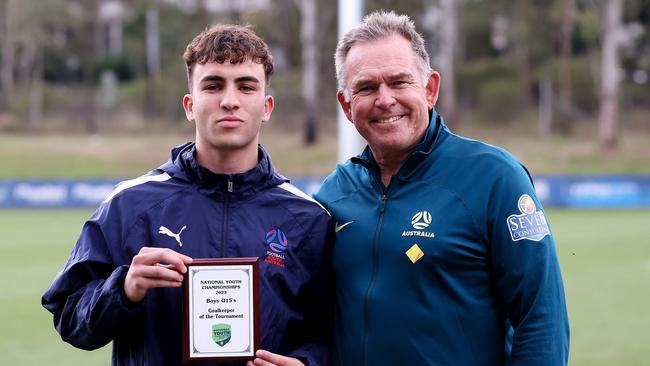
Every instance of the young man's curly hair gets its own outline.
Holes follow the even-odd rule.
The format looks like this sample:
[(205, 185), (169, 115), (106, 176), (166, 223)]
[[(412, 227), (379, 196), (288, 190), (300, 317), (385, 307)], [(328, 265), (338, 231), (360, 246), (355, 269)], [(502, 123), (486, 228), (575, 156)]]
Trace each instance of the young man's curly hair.
[(186, 66), (189, 90), (192, 91), (192, 75), (195, 64), (205, 64), (210, 62), (238, 64), (250, 60), (263, 66), (267, 85), (273, 72), (273, 59), (267, 44), (248, 26), (224, 24), (220, 24), (207, 28), (193, 39), (187, 46), (183, 56)]

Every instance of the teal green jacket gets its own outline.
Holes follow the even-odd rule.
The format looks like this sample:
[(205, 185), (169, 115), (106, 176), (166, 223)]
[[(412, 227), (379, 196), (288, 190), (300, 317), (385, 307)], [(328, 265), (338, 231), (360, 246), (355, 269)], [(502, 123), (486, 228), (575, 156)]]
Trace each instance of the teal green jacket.
[(325, 206), (336, 220), (336, 237), (333, 260), (337, 302), (332, 360), (334, 365), (455, 365), (567, 365), (569, 349), (569, 327), (563, 285), (552, 234), (528, 173), (521, 163), (505, 150), (451, 133), (437, 114), (432, 110), (431, 122), (422, 142), (415, 147), (385, 188), (370, 149), (342, 164), (324, 181), (315, 198)]

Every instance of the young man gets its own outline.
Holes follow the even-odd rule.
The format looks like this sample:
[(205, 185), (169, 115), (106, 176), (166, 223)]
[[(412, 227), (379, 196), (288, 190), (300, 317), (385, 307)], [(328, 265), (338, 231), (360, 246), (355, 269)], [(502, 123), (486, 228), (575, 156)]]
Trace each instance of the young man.
[[(188, 45), (184, 55), (190, 92), (182, 98), (186, 117), (196, 125), (196, 140), (172, 149), (169, 161), (145, 176), (121, 183), (85, 224), (69, 259), (42, 298), (43, 305), (54, 314), (54, 325), (64, 340), (81, 349), (95, 349), (113, 341), (113, 365), (182, 365), (181, 278), (194, 258), (237, 257), (260, 257), (261, 317), (261, 349), (256, 354), (254, 365), (327, 365), (327, 299), (329, 255), (329, 214), (275, 171), (267, 153), (258, 143), (260, 126), (270, 119), (274, 99), (265, 92), (273, 70), (272, 57), (266, 44), (249, 28), (235, 25), (217, 25), (202, 32)], [(282, 238), (280, 247), (272, 239)]]
[[(338, 100), (347, 117), (369, 144), (362, 154), (339, 166), (325, 181), (315, 196), (337, 220), (333, 263), (336, 293), (335, 330), (332, 358), (334, 365), (538, 365), (559, 366), (568, 363), (569, 330), (563, 286), (552, 236), (527, 171), (513, 156), (501, 149), (451, 133), (435, 110), (441, 76), (430, 68), (423, 40), (408, 17), (391, 13), (372, 13), (340, 40), (336, 53), (336, 66), (339, 89)], [(511, 351), (506, 351), (508, 320), (514, 329)]]

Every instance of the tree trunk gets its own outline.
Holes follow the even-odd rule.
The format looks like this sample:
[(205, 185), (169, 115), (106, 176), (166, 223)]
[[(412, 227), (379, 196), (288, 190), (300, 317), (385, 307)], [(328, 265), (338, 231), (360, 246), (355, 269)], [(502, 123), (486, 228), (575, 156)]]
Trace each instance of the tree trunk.
[(601, 13), (602, 34), (601, 38), (602, 42), (601, 59), (601, 83), (599, 117), (599, 136), (601, 144), (606, 148), (611, 149), (616, 147), (618, 142), (618, 136), (617, 125), (619, 105), (619, 84), (618, 79), (619, 59), (618, 55), (619, 37), (622, 20), (622, 0), (607, 0)]
[(317, 140), (317, 109), (318, 73), (319, 67), (317, 33), (316, 34), (317, 27), (316, 0), (302, 0), (298, 2), (301, 15), (301, 37), (302, 59), (302, 96), (304, 104), (305, 116), (305, 129), (304, 142), (308, 145), (315, 143)]
[(146, 12), (145, 23), (146, 21), (146, 73), (145, 96), (144, 100), (145, 104), (144, 108), (145, 116), (153, 116), (158, 115), (158, 111), (156, 93), (156, 80), (160, 70), (160, 51), (159, 28), (159, 15), (158, 10), (154, 5), (150, 5)]
[(7, 107), (10, 103), (10, 98), (13, 93), (14, 87), (14, 57), (15, 53), (14, 36), (14, 25), (12, 19), (12, 0), (0, 0), (0, 31), (1, 53), (2, 57), (0, 60), (0, 93), (2, 96), (0, 99), (0, 111)]
[(515, 19), (513, 42), (514, 61), (518, 79), (520, 100), (525, 111), (531, 104), (531, 94), (529, 89), (531, 84), (530, 50), (527, 43), (530, 41), (529, 32), (529, 25), (525, 23), (527, 18), (531, 12), (530, 8), (532, 5), (525, 1), (516, 1), (514, 7), (513, 19)]
[(553, 92), (552, 78), (550, 77), (549, 72), (544, 72), (539, 83), (539, 119), (538, 132), (541, 138), (546, 139), (551, 135), (552, 128)]
[(441, 74), (442, 74), (441, 89), (442, 112), (448, 125), (453, 130), (459, 127), (454, 67), (456, 50), (458, 27), (457, 0), (440, 0), (440, 4), (443, 18), (441, 33), (441, 44), (439, 53)]
[(123, 49), (123, 20), (124, 20), (121, 16), (109, 20), (107, 25), (108, 41), (108, 55), (112, 57), (118, 57), (122, 55)]
[(81, 67), (83, 84), (85, 89), (84, 98), (84, 121), (86, 132), (91, 133), (95, 133), (98, 131), (96, 111), (96, 103), (95, 60), (97, 49), (97, 45), (98, 5), (97, 0), (86, 0), (82, 2), (83, 10), (81, 32), (81, 43), (83, 51), (82, 63)]
[(43, 70), (44, 66), (43, 51), (35, 41), (30, 47), (32, 66), (32, 71), (30, 77), (30, 89), (29, 98), (30, 102), (29, 107), (29, 112), (27, 124), (27, 130), (31, 132), (35, 132), (40, 130), (42, 126), (43, 114)]
[(563, 9), (560, 33), (560, 49), (561, 49), (559, 61), (559, 113), (557, 123), (557, 131), (564, 135), (570, 135), (573, 129), (573, 100), (571, 62), (572, 56), (572, 43), (573, 29), (575, 21), (575, 15), (576, 7), (575, 0), (562, 0), (562, 5)]

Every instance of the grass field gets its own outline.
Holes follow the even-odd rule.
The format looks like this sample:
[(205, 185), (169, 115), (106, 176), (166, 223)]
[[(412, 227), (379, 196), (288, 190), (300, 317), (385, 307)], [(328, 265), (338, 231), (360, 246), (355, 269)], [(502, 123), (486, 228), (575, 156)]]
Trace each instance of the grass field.
[(3, 234), (0, 244), (2, 256), (0, 256), (0, 278), (4, 278), (3, 290), (0, 294), (1, 321), (3, 330), (0, 335), (0, 365), (48, 365), (52, 364), (69, 365), (110, 365), (110, 349), (106, 347), (100, 351), (88, 352), (76, 349), (61, 341), (52, 324), (52, 317), (40, 304), (41, 295), (63, 264), (69, 253), (84, 220), (91, 212), (87, 210), (0, 210), (0, 225)]
[[(650, 211), (583, 211), (553, 210), (548, 212), (555, 235), (566, 287), (572, 331), (570, 364), (575, 366), (650, 365), (650, 215)], [(5, 279), (0, 299), (2, 331), (0, 335), (0, 365), (46, 365), (54, 362), (65, 365), (108, 365), (110, 357), (110, 347), (91, 352), (78, 350), (62, 342), (53, 328), (50, 314), (40, 306), (40, 297), (67, 257), (83, 222), (91, 211), (84, 210), (0, 210), (0, 224), (2, 231), (0, 265), (0, 278)]]
[[(0, 179), (31, 178), (93, 178), (134, 177), (142, 175), (166, 161), (171, 147), (193, 139), (193, 130), (173, 131), (159, 132), (86, 135), (82, 134), (0, 134)], [(533, 174), (559, 174), (620, 173), (650, 174), (650, 146), (647, 142), (650, 135), (648, 131), (621, 131), (621, 145), (615, 150), (606, 150), (599, 147), (596, 131), (592, 126), (578, 126), (572, 139), (556, 136), (546, 139), (538, 138), (534, 122), (484, 125), (467, 123), (461, 126), (461, 134), (506, 148), (521, 160)], [(325, 176), (332, 170), (336, 162), (337, 141), (333, 121), (323, 121), (319, 142), (310, 146), (303, 145), (301, 129), (272, 124), (263, 128), (260, 142), (270, 151), (274, 164), (279, 171), (289, 177), (308, 176)]]

